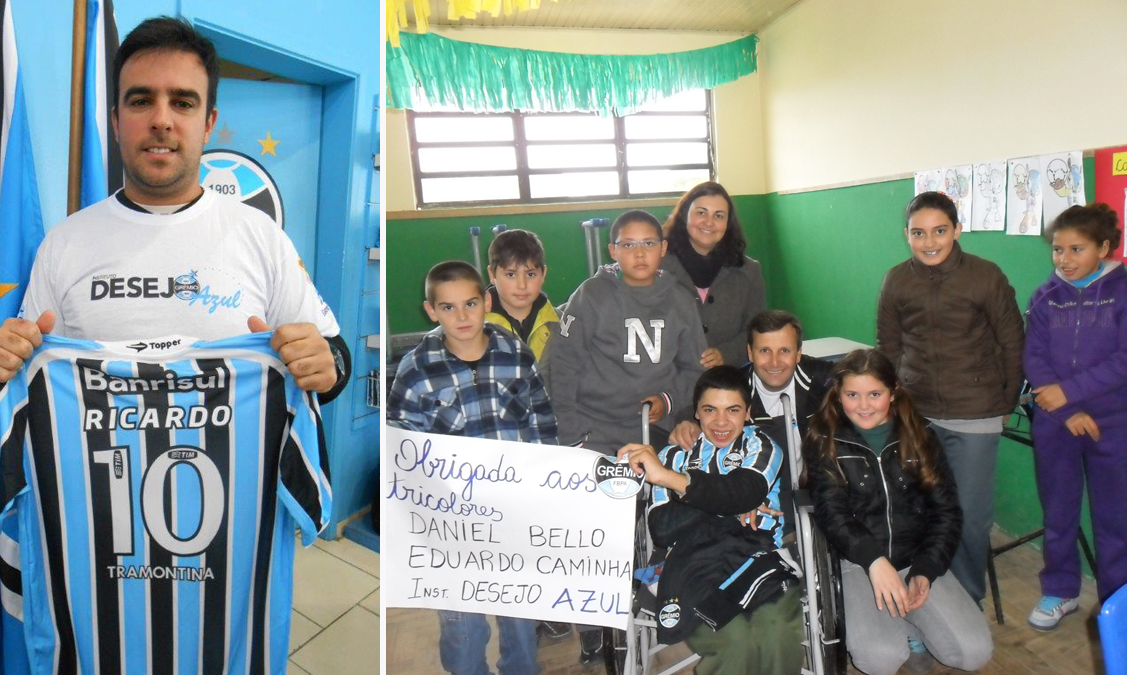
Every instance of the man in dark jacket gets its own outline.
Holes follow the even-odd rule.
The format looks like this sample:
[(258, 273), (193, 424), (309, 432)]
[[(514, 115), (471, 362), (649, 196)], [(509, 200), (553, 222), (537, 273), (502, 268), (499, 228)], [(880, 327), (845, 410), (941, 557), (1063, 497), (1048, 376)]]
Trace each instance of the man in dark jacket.
[[(800, 322), (793, 314), (780, 310), (768, 310), (755, 315), (748, 327), (748, 356), (751, 362), (742, 369), (751, 392), (750, 421), (761, 428), (785, 453), (788, 446), (781, 399), (782, 394), (787, 394), (792, 402), (797, 428), (791, 429), (791, 446), (797, 451), (806, 432), (809, 418), (817, 410), (825, 396), (833, 364), (825, 360), (801, 355), (803, 329)], [(690, 420), (677, 424), (668, 441), (689, 450), (701, 432), (700, 427)], [(789, 512), (791, 508), (791, 481), (788, 462), (784, 453), (781, 477), (781, 502)], [(793, 518), (787, 518), (787, 531), (793, 531)], [(802, 458), (799, 453), (798, 460), (801, 469)]]
[(799, 671), (804, 657), (802, 613), (793, 557), (781, 547), (784, 516), (763, 514), (757, 517), (757, 529), (740, 526), (744, 515), (767, 503), (776, 514), (781, 509), (779, 490), (783, 452), (758, 428), (746, 425), (750, 396), (743, 373), (731, 366), (718, 366), (703, 373), (692, 396), (702, 432), (688, 451), (672, 444), (657, 454), (652, 446), (633, 444), (621, 448), (618, 454), (655, 486), (648, 517), (649, 527), (656, 548), (668, 550), (658, 584), (658, 639), (666, 644), (683, 640), (703, 658), (694, 671), (701, 675), (752, 673), (791, 675)]

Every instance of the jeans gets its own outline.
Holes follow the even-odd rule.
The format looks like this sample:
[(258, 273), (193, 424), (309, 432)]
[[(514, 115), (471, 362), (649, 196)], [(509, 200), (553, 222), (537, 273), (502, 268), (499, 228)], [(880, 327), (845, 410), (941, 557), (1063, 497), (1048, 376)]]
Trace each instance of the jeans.
[(985, 575), (990, 547), (990, 532), (994, 521), (993, 512), (996, 466), (1001, 433), (964, 433), (948, 430), (933, 423), (932, 427), (944, 450), (956, 482), (959, 501), (963, 514), (963, 526), (960, 544), (950, 565), (950, 571), (976, 602), (983, 600), (986, 593)]
[[(934, 657), (945, 666), (969, 671), (978, 670), (991, 659), (993, 645), (990, 629), (983, 614), (960, 584), (948, 573), (934, 580), (924, 605), (900, 618), (876, 607), (874, 591), (866, 571), (857, 565), (843, 559), (842, 569), (847, 648), (857, 669), (869, 675), (893, 675), (909, 657), (908, 637), (913, 637), (921, 640)], [(908, 574), (906, 569), (900, 572), (901, 580)]]
[[(439, 610), (440, 634), (439, 642), (440, 658), (443, 668), (453, 675), (490, 675), (491, 671), (486, 662), (486, 647), (490, 637), (490, 629), (485, 615), (481, 614)], [(497, 665), (500, 675), (534, 675), (538, 674), (535, 621), (501, 616), (495, 616), (500, 636), (500, 658)]]

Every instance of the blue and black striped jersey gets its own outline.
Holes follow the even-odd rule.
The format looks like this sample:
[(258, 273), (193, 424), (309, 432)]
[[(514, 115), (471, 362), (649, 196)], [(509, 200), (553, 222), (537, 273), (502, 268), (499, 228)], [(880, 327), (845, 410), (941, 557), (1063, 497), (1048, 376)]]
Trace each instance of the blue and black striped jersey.
[[(691, 450), (687, 451), (676, 445), (670, 445), (659, 452), (658, 457), (665, 467), (678, 472), (684, 472), (693, 469), (716, 475), (726, 475), (736, 470), (750, 470), (762, 475), (769, 489), (763, 504), (776, 511), (783, 511), (780, 499), (780, 472), (784, 455), (775, 443), (759, 428), (753, 425), (744, 426), (742, 434), (727, 447), (718, 448), (701, 433)], [(760, 512), (757, 522), (757, 530), (770, 536), (776, 548), (782, 547), (784, 516), (776, 517)], [(669, 489), (655, 485), (652, 494), (651, 509), (659, 508), (670, 501)]]
[(124, 343), (99, 343), (46, 336), (18, 376), (0, 389), (0, 504), (5, 512), (17, 507), (26, 641), (34, 673), (285, 673), (289, 633), (295, 524), (307, 546), (330, 519), (331, 499), (324, 435), (316, 400), (298, 388), (269, 344), (269, 332), (210, 342), (175, 337)]

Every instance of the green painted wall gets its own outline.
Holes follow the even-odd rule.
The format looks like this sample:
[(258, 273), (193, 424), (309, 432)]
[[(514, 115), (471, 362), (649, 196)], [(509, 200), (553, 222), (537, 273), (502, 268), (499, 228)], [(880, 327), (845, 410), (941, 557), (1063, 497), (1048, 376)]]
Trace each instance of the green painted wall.
[[(841, 336), (869, 344), (875, 343), (875, 315), (880, 286), (888, 269), (911, 256), (904, 232), (903, 211), (913, 194), (912, 179), (789, 195), (769, 194), (763, 204), (767, 234), (763, 238), (769, 255), (763, 256), (770, 305), (787, 309), (801, 317), (809, 337)], [(1019, 306), (1023, 312), (1033, 291), (1048, 278), (1052, 270), (1049, 247), (1041, 237), (1008, 236), (1001, 232), (974, 232), (959, 238), (964, 250), (998, 263), (1015, 289)], [(1034, 479), (1032, 453), (1028, 447), (1003, 438), (997, 471), (995, 520), (1003, 530), (1017, 535), (1040, 527), (1043, 519)], [(1087, 157), (1084, 169), (1088, 177), (1087, 200), (1094, 201), (1093, 160)], [(1084, 529), (1090, 534), (1089, 517), (1085, 506)]]
[[(387, 268), (386, 280), (388, 317), (391, 334), (427, 330), (433, 326), (423, 310), (423, 280), (428, 269), (439, 262), (454, 259), (473, 261), (469, 227), (481, 226), (482, 266), (488, 265), (487, 248), (493, 237), (490, 229), (497, 224), (503, 223), (510, 227), (534, 231), (544, 243), (548, 272), (543, 289), (555, 305), (563, 303), (587, 275), (584, 236), (579, 223), (589, 219), (601, 217), (613, 220), (624, 209), (594, 209), (596, 210), (481, 217), (438, 218), (388, 221), (386, 227), (389, 254), (384, 262)], [(737, 210), (750, 237), (758, 236), (766, 217), (767, 198), (763, 196), (734, 196)], [(753, 241), (748, 253), (763, 261), (768, 251)], [(648, 209), (663, 222), (671, 207)], [(606, 230), (602, 230), (603, 262), (609, 262), (606, 246)]]
[[(521, 214), (500, 216), (443, 218), (387, 221), (387, 236), (391, 253), (387, 258), (387, 301), (389, 321), (393, 334), (430, 329), (433, 325), (422, 310), (424, 277), (430, 267), (445, 260), (458, 259), (474, 262), (469, 227), (481, 226), (481, 250), (483, 267), (488, 265), (488, 247), (493, 237), (490, 229), (499, 223), (535, 232), (544, 244), (548, 271), (543, 289), (555, 305), (564, 302), (586, 276), (586, 259), (584, 251), (584, 235), (578, 223), (596, 217), (615, 218), (622, 210), (594, 210), (554, 213)], [(666, 216), (669, 208), (652, 211), (660, 220)], [(602, 242), (606, 243), (606, 233), (604, 229)], [(603, 258), (609, 260), (604, 247)]]
[[(772, 194), (733, 197), (749, 243), (749, 254), (763, 264), (770, 306), (788, 309), (803, 319), (808, 337), (841, 336), (869, 344), (875, 343), (875, 314), (880, 285), (887, 270), (911, 255), (904, 234), (903, 210), (912, 196), (912, 180), (897, 181), (788, 195)], [(468, 227), (481, 226), (483, 258), (492, 236), (488, 229), (498, 223), (535, 231), (545, 244), (549, 270), (544, 289), (556, 304), (563, 302), (587, 274), (580, 221), (595, 217), (615, 218), (619, 209), (503, 216), (448, 218), (390, 221), (387, 225), (387, 305), (392, 333), (430, 329), (431, 325), (422, 309), (422, 280), (429, 266), (451, 258), (473, 260)], [(1023, 311), (1033, 290), (1047, 279), (1052, 269), (1048, 245), (1039, 237), (1008, 236), (1001, 232), (973, 232), (959, 239), (965, 250), (996, 262), (1009, 277)], [(1031, 451), (1025, 446), (1004, 439), (999, 457), (995, 521), (1007, 532), (1019, 534), (1041, 526), (1041, 511), (1036, 492)], [(651, 210), (660, 219), (666, 218), (669, 207)], [(1095, 175), (1091, 158), (1085, 160), (1086, 175)], [(1094, 183), (1088, 179), (1088, 200), (1094, 200)]]

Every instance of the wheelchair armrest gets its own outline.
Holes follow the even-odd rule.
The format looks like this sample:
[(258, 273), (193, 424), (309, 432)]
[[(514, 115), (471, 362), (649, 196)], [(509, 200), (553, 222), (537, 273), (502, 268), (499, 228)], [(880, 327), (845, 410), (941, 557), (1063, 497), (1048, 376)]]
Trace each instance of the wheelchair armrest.
[(812, 513), (813, 509), (812, 499), (808, 490), (804, 489), (797, 489), (792, 492), (792, 497), (796, 513), (797, 512), (803, 512)]

